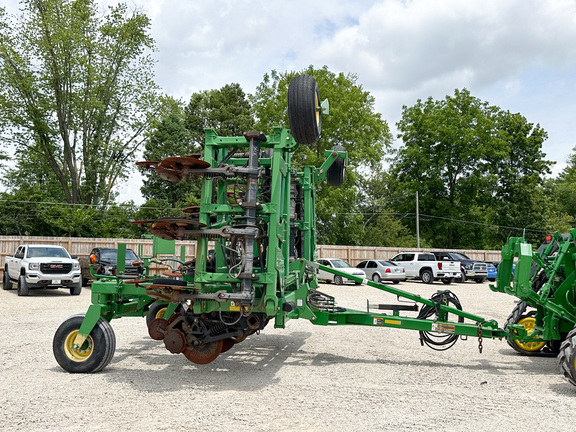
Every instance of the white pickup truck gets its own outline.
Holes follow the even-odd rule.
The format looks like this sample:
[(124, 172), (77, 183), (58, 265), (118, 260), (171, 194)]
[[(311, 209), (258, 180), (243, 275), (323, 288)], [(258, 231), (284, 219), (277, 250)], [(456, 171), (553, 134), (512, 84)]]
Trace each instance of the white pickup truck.
[(421, 279), (425, 283), (433, 283), (434, 280), (442, 280), (443, 283), (450, 284), (456, 278), (461, 276), (460, 261), (444, 260), (439, 261), (433, 253), (423, 252), (402, 252), (395, 256), (390, 260), (405, 268), (407, 278)]
[(10, 290), (16, 283), (19, 297), (28, 295), (30, 289), (43, 288), (69, 288), (71, 295), (80, 295), (82, 288), (80, 264), (75, 257), (71, 257), (64, 247), (52, 245), (20, 245), (13, 256), (6, 256), (3, 279), (3, 290)]

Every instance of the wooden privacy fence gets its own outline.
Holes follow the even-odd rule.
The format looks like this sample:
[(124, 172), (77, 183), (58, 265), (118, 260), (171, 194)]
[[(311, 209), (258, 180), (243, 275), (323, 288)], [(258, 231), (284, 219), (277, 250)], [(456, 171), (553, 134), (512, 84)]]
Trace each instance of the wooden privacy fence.
[[(90, 238), (56, 237), (28, 236), (0, 236), (0, 267), (3, 272), (6, 255), (12, 255), (20, 244), (51, 244), (64, 246), (71, 255), (88, 256), (93, 247), (105, 247), (116, 248), (119, 243), (125, 243), (127, 247), (137, 252), (140, 244), (143, 248), (143, 256), (152, 256), (152, 239), (122, 239), (118, 238), (112, 239)], [(438, 251), (442, 249), (426, 249), (390, 247), (352, 246), (325, 245), (317, 245), (317, 256), (324, 258), (342, 258), (354, 266), (365, 259), (388, 259), (400, 252), (417, 251)], [(494, 262), (500, 262), (500, 251), (490, 250), (449, 250), (461, 252), (473, 259)], [(190, 241), (184, 242), (176, 241), (176, 253), (179, 257), (181, 246), (185, 246), (185, 253), (186, 259), (192, 259), (196, 254), (196, 241)]]

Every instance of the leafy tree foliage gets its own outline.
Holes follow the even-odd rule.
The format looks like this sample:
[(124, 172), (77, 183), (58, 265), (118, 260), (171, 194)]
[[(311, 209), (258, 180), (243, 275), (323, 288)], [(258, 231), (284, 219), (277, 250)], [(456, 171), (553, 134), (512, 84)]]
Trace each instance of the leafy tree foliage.
[(112, 189), (117, 180), (126, 176), (126, 165), (132, 159), (153, 111), (156, 88), (152, 80), (152, 60), (146, 53), (155, 47), (148, 33), (149, 19), (140, 12), (130, 13), (124, 3), (109, 9), (107, 14), (100, 16), (95, 0), (22, 0), (23, 15), (11, 18), (0, 8), (0, 113), (1, 141), (17, 144), (21, 155), (17, 169), (30, 175), (40, 174), (26, 164), (28, 159), (44, 159), (54, 178), (59, 184), (68, 203), (107, 204), (112, 197)]
[(335, 145), (343, 145), (349, 151), (349, 164), (346, 169), (345, 184), (340, 188), (333, 188), (324, 184), (319, 185), (317, 196), (317, 221), (319, 242), (326, 244), (344, 244), (357, 245), (362, 243), (364, 238), (364, 216), (359, 213), (358, 203), (361, 180), (379, 170), (385, 149), (390, 145), (392, 137), (387, 124), (374, 109), (375, 98), (357, 83), (357, 76), (353, 74), (335, 74), (326, 67), (318, 69), (311, 66), (302, 71), (279, 73), (275, 71), (265, 75), (252, 98), (254, 116), (257, 118), (256, 129), (266, 131), (277, 125), (289, 127), (288, 117), (286, 108), (289, 82), (295, 75), (306, 74), (313, 76), (317, 81), (322, 99), (328, 98), (330, 105), (330, 115), (322, 117), (322, 137), (316, 144), (309, 146), (301, 146), (293, 160), (302, 164), (319, 166), (324, 159), (324, 151)]
[[(544, 176), (549, 170), (550, 163), (542, 152), (542, 144), (548, 135), (540, 126), (529, 123), (523, 116), (504, 111), (472, 96), (468, 90), (455, 90), (454, 95), (439, 101), (430, 98), (424, 102), (420, 100), (412, 107), (403, 106), (403, 115), (397, 126), (404, 144), (395, 153), (391, 163), (391, 172), (395, 182), (395, 209), (402, 212), (415, 211), (411, 198), (418, 190), (423, 221), (420, 226), (422, 235), (435, 247), (495, 247), (502, 244), (508, 234), (519, 235), (523, 232), (510, 233), (510, 227), (528, 228), (527, 234), (536, 234), (546, 226)], [(508, 227), (500, 231), (496, 225)], [(461, 221), (472, 222), (465, 225)]]

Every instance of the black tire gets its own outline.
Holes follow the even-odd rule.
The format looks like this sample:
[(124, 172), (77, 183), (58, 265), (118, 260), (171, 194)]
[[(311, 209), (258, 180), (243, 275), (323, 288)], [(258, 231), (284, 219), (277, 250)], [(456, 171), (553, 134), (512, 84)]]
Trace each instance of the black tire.
[(573, 328), (568, 334), (565, 340), (562, 342), (558, 356), (560, 370), (564, 376), (571, 384), (576, 386), (576, 328)]
[(421, 281), (427, 284), (432, 284), (434, 281), (434, 277), (432, 271), (428, 269), (424, 269), (426, 270), (422, 270), (420, 274)]
[(3, 289), (5, 290), (9, 290), (13, 289), (13, 286), (11, 280), (10, 281), (9, 274), (7, 268), (5, 268), (3, 274)]
[(26, 282), (25, 277), (24, 275), (20, 275), (17, 288), (18, 296), (28, 296), (29, 292), (29, 287)]
[[(146, 324), (148, 328), (152, 321), (157, 318), (163, 318), (165, 312), (168, 305), (167, 303), (163, 303), (153, 302), (149, 307), (149, 311), (146, 317)], [(183, 312), (184, 310), (181, 305), (178, 305), (174, 313)]]
[(74, 296), (80, 295), (80, 294), (82, 290), (82, 283), (80, 282), (77, 284), (69, 288), (70, 292), (71, 295)]
[(399, 280), (395, 280), (394, 279), (393, 284), (398, 284), (401, 282)]
[(148, 314), (146, 317), (146, 323), (147, 327), (149, 327), (152, 321), (157, 318), (162, 318), (167, 307), (167, 303), (158, 303), (156, 302), (151, 305), (150, 305)]
[(319, 139), (321, 132), (321, 123), (320, 98), (319, 89), (315, 79), (309, 75), (300, 75), (291, 79), (288, 90), (288, 113), (291, 133), (297, 143), (305, 145), (315, 144)]
[[(345, 160), (342, 158), (337, 158), (333, 163), (328, 169), (326, 173), (327, 177), (326, 178), (328, 185), (337, 187), (342, 185), (344, 181), (345, 171)], [(330, 149), (336, 151), (345, 151), (344, 147), (340, 145), (335, 145)]]
[[(546, 344), (545, 340), (540, 343), (530, 343), (524, 344), (517, 341), (506, 338), (508, 345), (520, 354), (528, 356), (539, 355), (542, 349)], [(533, 318), (536, 313), (535, 309), (526, 313), (527, 305), (525, 302), (519, 302), (515, 307), (509, 316), (504, 326), (504, 330), (507, 330), (508, 325), (512, 324), (516, 324), (525, 319)]]
[(343, 280), (341, 276), (334, 276), (334, 284), (339, 285), (343, 285)]
[(159, 278), (155, 278), (154, 280), (153, 278), (152, 284), (157, 285), (163, 285), (161, 284), (176, 286), (186, 286), (188, 282), (178, 279)]
[(453, 280), (453, 278), (442, 278), (443, 285), (444, 284), (451, 284)]
[(378, 283), (382, 282), (381, 281), (381, 278), (379, 274), (375, 273), (374, 273), (372, 277), (373, 282)]
[(88, 286), (89, 280), (88, 278), (82, 277), (82, 286)]
[(56, 331), (53, 341), (53, 352), (57, 362), (63, 369), (71, 373), (92, 373), (97, 372), (105, 368), (110, 362), (114, 355), (116, 344), (115, 336), (112, 328), (109, 322), (100, 317), (85, 343), (83, 345), (80, 350), (76, 350), (71, 346), (84, 318), (84, 314), (78, 314), (67, 319)]
[(461, 275), (459, 279), (459, 282), (463, 283), (466, 282), (467, 278), (465, 272), (463, 271), (461, 271)]
[(483, 283), (485, 280), (485, 278), (476, 278), (475, 281), (477, 283)]

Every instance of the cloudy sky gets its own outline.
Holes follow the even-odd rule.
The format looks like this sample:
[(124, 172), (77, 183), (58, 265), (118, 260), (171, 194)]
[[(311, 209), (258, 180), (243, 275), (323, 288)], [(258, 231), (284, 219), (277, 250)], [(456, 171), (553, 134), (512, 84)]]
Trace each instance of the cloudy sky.
[[(239, 83), (247, 94), (253, 92), (265, 73), (272, 71), (300, 70), (310, 65), (321, 67), (326, 64), (331, 71), (357, 74), (359, 83), (376, 97), (376, 108), (392, 127), (400, 118), (402, 106), (430, 97), (440, 99), (453, 94), (456, 88), (468, 88), (474, 96), (506, 110), (522, 113), (531, 123), (539, 123), (550, 135), (543, 148), (548, 158), (557, 162), (553, 170), (555, 174), (561, 171), (576, 142), (576, 0), (290, 0), (129, 0), (129, 6), (142, 8), (152, 20), (151, 33), (158, 45), (156, 81), (167, 94), (187, 100), (193, 92), (219, 88), (229, 83)], [(3, 0), (9, 10), (16, 11), (18, 0)], [(126, 190), (138, 190), (139, 183), (136, 179)], [(112, 0), (100, 0), (103, 6), (118, 3)]]

